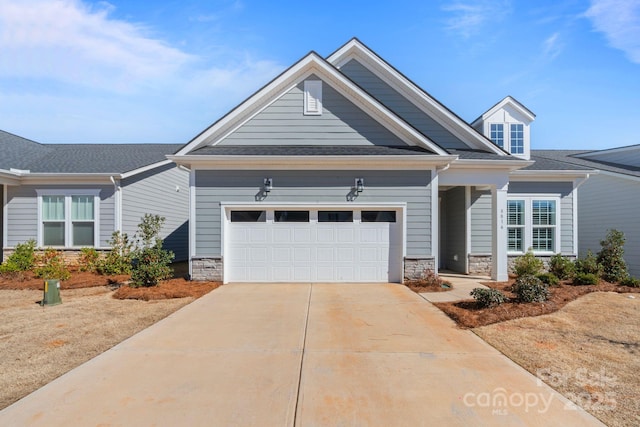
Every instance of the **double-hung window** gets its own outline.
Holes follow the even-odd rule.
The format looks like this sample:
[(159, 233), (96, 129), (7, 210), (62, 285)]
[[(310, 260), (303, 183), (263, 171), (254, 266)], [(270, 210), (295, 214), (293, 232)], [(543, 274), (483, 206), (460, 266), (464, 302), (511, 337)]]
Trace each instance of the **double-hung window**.
[(524, 124), (510, 124), (510, 154), (524, 154)]
[(39, 246), (50, 247), (88, 247), (99, 246), (99, 190), (37, 190), (39, 217), (38, 242)]
[(504, 149), (504, 125), (501, 123), (491, 123), (490, 126), (490, 137), (491, 141), (499, 147)]
[(519, 197), (515, 196), (509, 198), (507, 202), (507, 251), (513, 253), (522, 253), (531, 248), (534, 253), (556, 253), (560, 251), (559, 238), (559, 215), (558, 211), (559, 199), (554, 197)]

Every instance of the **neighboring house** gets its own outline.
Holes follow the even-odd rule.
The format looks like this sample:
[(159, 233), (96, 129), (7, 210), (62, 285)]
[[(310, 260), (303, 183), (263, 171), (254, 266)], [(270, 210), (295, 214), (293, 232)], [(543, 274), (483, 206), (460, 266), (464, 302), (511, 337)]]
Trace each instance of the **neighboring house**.
[(564, 163), (599, 170), (597, 174), (589, 178), (580, 188), (580, 196), (578, 200), (579, 244), (579, 255), (584, 257), (589, 249), (596, 254), (601, 248), (600, 241), (604, 239), (609, 229), (616, 229), (624, 232), (626, 238), (624, 258), (627, 262), (630, 274), (640, 278), (640, 220), (637, 215), (640, 210), (640, 145), (595, 151), (575, 150), (534, 150), (534, 154), (542, 158), (565, 162)]
[(108, 249), (112, 233), (118, 230), (133, 236), (144, 213), (158, 214), (167, 218), (162, 233), (166, 248), (173, 250), (177, 260), (186, 260), (188, 255), (188, 237), (189, 173), (166, 159), (166, 155), (175, 152), (182, 145), (156, 144), (42, 144), (0, 131), (0, 157), (1, 237), (4, 255), (11, 252), (16, 244), (35, 239), (39, 248), (52, 247), (73, 254), (83, 247)]
[(193, 279), (212, 279), (225, 281), (396, 282), (420, 276), (425, 270), (447, 269), (463, 273), (490, 273), (495, 280), (507, 280), (509, 260), (531, 248), (542, 258), (558, 252), (575, 258), (578, 249), (576, 212), (577, 188), (592, 170), (587, 167), (531, 156), (530, 125), (535, 116), (515, 99), (507, 97), (469, 125), (355, 38), (325, 59), (312, 51), (168, 158), (190, 169), (190, 272)]

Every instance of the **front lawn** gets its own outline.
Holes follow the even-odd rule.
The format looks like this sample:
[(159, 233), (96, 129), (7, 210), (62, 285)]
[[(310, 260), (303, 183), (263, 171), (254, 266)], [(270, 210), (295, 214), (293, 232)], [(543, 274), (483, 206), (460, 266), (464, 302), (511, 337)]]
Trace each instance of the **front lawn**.
[[(610, 426), (640, 426), (640, 334), (640, 295), (608, 292), (594, 292), (570, 302), (554, 313), (535, 317), (527, 317), (475, 328), (474, 332), (490, 344), (571, 400)], [(546, 306), (555, 306), (562, 303), (557, 299)], [(584, 292), (583, 287), (576, 287), (575, 292)], [(479, 316), (484, 322), (488, 317)], [(539, 310), (547, 310), (540, 306)]]

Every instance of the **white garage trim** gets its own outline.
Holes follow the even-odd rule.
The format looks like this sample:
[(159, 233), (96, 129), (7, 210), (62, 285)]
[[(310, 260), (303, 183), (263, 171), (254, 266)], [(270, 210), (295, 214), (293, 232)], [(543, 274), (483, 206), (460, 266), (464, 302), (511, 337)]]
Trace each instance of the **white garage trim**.
[[(232, 281), (299, 281), (304, 282), (314, 281), (353, 282), (372, 281), (383, 282), (392, 281), (401, 282), (403, 275), (403, 262), (406, 250), (406, 203), (337, 204), (281, 203), (274, 204), (254, 203), (235, 204), (237, 203), (221, 203), (221, 220), (222, 252), (225, 283)], [(274, 219), (274, 211), (309, 211), (308, 222), (279, 222)], [(396, 211), (394, 222), (361, 222), (362, 211)], [(353, 219), (346, 222), (318, 221), (318, 211), (353, 211)], [(231, 211), (264, 211), (265, 215), (255, 222), (231, 222)], [(251, 243), (253, 238), (258, 242), (255, 246)]]

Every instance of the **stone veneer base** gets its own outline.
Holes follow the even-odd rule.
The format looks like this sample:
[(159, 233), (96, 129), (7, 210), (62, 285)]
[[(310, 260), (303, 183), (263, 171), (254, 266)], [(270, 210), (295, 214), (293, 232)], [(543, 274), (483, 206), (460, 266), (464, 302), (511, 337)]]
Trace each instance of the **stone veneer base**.
[(192, 258), (192, 262), (191, 279), (195, 281), (223, 281), (223, 260), (219, 257), (209, 257), (205, 258)]
[(434, 271), (435, 267), (435, 258), (404, 258), (404, 280), (417, 280), (425, 277), (427, 271)]

